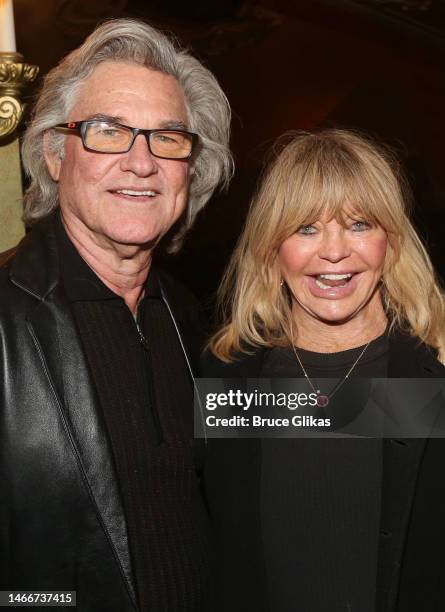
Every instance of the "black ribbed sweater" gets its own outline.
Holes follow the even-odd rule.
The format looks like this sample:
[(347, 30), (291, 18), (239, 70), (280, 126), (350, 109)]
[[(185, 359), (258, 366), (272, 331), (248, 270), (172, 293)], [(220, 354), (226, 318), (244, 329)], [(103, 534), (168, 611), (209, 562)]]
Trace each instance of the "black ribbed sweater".
[(85, 264), (66, 236), (62, 236), (62, 276), (97, 392), (110, 440), (126, 518), (133, 570), (141, 610), (154, 612), (210, 610), (211, 584), (211, 553), (207, 514), (202, 500), (193, 455), (193, 395), (191, 381), (177, 335), (165, 305), (161, 299), (155, 270), (147, 284), (145, 297), (139, 305), (138, 323), (148, 342), (148, 349), (142, 345), (134, 319), (122, 299), (111, 292)]

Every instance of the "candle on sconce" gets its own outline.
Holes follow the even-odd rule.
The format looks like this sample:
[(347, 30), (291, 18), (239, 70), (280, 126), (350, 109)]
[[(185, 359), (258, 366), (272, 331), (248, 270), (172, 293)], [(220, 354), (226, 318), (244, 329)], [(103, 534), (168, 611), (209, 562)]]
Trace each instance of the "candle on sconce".
[(12, 0), (0, 0), (0, 52), (16, 52), (16, 46), (13, 11), (13, 4)]

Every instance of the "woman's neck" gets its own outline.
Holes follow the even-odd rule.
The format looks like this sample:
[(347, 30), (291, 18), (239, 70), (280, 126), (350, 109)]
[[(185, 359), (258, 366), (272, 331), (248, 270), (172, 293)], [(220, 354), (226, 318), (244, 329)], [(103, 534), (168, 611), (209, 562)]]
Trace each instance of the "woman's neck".
[(387, 328), (388, 320), (382, 306), (369, 317), (369, 313), (359, 313), (348, 321), (334, 323), (319, 320), (302, 310), (293, 311), (293, 340), (295, 345), (302, 349), (324, 353), (331, 353), (351, 349), (365, 344), (382, 335)]

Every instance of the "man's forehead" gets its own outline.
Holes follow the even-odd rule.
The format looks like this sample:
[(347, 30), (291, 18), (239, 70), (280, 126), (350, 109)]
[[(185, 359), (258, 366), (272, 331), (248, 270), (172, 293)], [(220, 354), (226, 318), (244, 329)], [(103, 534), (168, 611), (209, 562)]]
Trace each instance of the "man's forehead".
[(85, 81), (80, 90), (70, 116), (71, 121), (92, 118), (98, 115), (114, 117), (121, 123), (132, 121), (135, 116), (143, 118), (144, 114), (151, 118), (165, 123), (182, 124), (187, 123), (187, 112), (184, 93), (178, 82), (174, 77), (138, 64), (119, 62), (103, 62), (96, 67), (89, 78)]

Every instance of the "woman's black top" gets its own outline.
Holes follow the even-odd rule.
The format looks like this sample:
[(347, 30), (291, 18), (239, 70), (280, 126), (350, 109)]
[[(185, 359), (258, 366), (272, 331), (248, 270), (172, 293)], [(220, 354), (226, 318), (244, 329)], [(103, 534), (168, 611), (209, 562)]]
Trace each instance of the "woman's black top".
[[(305, 612), (332, 610), (370, 612), (375, 610), (375, 599), (380, 511), (382, 462), (381, 440), (377, 439), (271, 439), (261, 441), (262, 462), (261, 469), (261, 521), (265, 563), (271, 611), (293, 610), (296, 601)], [(319, 353), (298, 349), (300, 358), (314, 385), (318, 379), (332, 378), (332, 386), (321, 391), (326, 394), (343, 378), (365, 347), (360, 347), (331, 354)], [(388, 342), (385, 334), (370, 344), (350, 376), (371, 377), (385, 377), (387, 372)], [(293, 350), (274, 348), (265, 360), (263, 373), (265, 377), (299, 377), (303, 375)], [(332, 409), (338, 412), (347, 405), (348, 385), (346, 381), (331, 400)]]
[[(415, 444), (377, 439), (314, 439), (253, 439), (209, 440), (207, 453), (206, 486), (211, 514), (214, 520), (220, 548), (220, 610), (228, 611), (307, 612), (378, 612), (395, 610), (397, 594), (392, 592), (399, 581), (400, 557), (406, 538), (405, 528), (406, 500), (411, 500), (423, 451)], [(303, 377), (301, 370), (292, 348), (276, 348), (262, 351), (262, 355), (227, 366), (208, 355), (205, 361), (204, 374), (210, 377)], [(371, 343), (351, 373), (351, 377), (369, 378), (404, 375), (393, 365), (402, 366), (404, 350), (385, 334)], [(364, 347), (331, 354), (321, 354), (299, 349), (299, 356), (314, 385), (322, 378), (334, 378), (333, 387), (345, 375)], [(335, 411), (341, 411), (348, 393), (347, 381), (335, 395)], [(436, 365), (435, 376), (443, 376), (443, 369), (430, 353), (421, 353)], [(417, 363), (418, 377), (428, 374), (422, 373), (421, 359)], [(416, 365), (406, 369), (412, 376), (416, 371)], [(407, 469), (407, 462), (411, 462), (415, 469)], [(391, 497), (394, 490), (398, 499)]]

